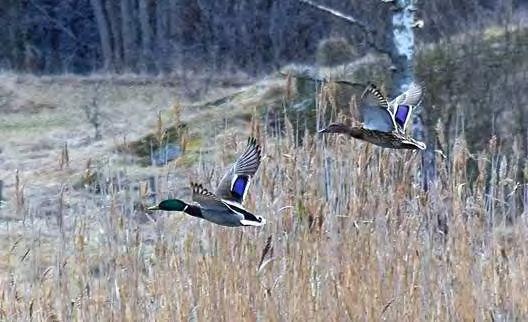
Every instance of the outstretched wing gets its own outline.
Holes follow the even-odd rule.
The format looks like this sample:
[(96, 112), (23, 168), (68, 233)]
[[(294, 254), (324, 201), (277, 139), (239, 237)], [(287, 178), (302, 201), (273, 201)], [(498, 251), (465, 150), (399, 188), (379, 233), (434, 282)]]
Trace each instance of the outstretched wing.
[(232, 166), (231, 166), (222, 179), (216, 191), (216, 196), (222, 199), (241, 203), (244, 199), (252, 177), (256, 172), (260, 164), (261, 158), (261, 148), (257, 143), (255, 138), (249, 137), (246, 148), (242, 154)]
[(422, 98), (423, 92), (423, 87), (418, 84), (413, 82), (406, 91), (398, 96), (389, 103), (389, 107), (390, 106), (394, 112), (394, 117), (400, 131), (404, 133), (408, 123), (411, 118), (412, 113), (415, 107), (420, 104)]
[(418, 106), (421, 101), (423, 93), (423, 87), (414, 82), (409, 85), (409, 87), (406, 91), (395, 98), (391, 101), (389, 105), (394, 108), (399, 105), (403, 105)]
[(389, 110), (389, 105), (384, 95), (371, 83), (364, 91), (361, 98), (360, 111), (364, 128), (366, 129), (384, 132), (391, 132), (396, 129), (396, 124), (393, 116)]

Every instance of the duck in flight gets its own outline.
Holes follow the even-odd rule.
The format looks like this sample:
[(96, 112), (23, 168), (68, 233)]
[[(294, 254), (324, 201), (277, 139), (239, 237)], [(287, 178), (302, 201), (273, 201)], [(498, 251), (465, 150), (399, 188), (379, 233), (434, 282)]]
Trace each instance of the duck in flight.
[(266, 222), (263, 217), (254, 215), (244, 208), (242, 204), (246, 196), (249, 185), (261, 162), (261, 148), (257, 143), (255, 138), (249, 137), (247, 146), (241, 155), (225, 174), (215, 192), (215, 193), (209, 191), (200, 184), (196, 183), (191, 183), (193, 204), (190, 204), (178, 199), (169, 199), (161, 201), (158, 205), (147, 208), (151, 210), (180, 211), (192, 216), (204, 219), (222, 226), (238, 227), (239, 226), (263, 226)]
[(332, 123), (325, 128), (319, 131), (319, 133), (340, 133), (347, 134), (355, 138), (366, 141), (385, 148), (423, 150), (427, 147), (424, 143), (414, 139), (406, 134), (405, 131), (414, 109), (420, 103), (422, 94), (422, 87), (415, 83), (410, 85), (408, 90), (389, 102), (387, 99), (375, 85), (371, 84), (366, 88), (361, 97), (360, 108), (360, 112), (362, 120), (362, 125), (353, 127), (340, 123)]

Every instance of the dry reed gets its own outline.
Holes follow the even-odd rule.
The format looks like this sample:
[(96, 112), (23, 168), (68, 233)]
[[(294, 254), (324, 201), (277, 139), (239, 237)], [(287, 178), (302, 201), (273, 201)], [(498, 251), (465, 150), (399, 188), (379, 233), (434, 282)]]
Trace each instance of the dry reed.
[[(38, 234), (40, 227), (29, 225), (23, 230), (35, 238), (24, 240), (28, 248), (22, 247), (20, 239), (9, 240), (12, 248), (5, 257), (0, 285), (0, 318), (6, 320), (179, 320), (267, 321), (444, 320), (528, 320), (528, 301), (525, 295), (528, 276), (528, 225), (523, 208), (526, 186), (516, 181), (515, 157), (502, 156), (496, 142), (490, 142), (489, 150), (475, 156), (469, 153), (462, 138), (457, 139), (450, 158), (437, 157), (438, 176), (427, 193), (420, 188), (420, 157), (417, 152), (383, 150), (342, 136), (322, 136), (306, 134), (299, 141), (297, 129), (286, 119), (282, 135), (253, 119), (249, 130), (258, 137), (265, 154), (246, 203), (247, 208), (267, 218), (268, 224), (260, 229), (234, 229), (222, 227), (177, 213), (153, 216), (154, 221), (138, 222), (134, 205), (146, 198), (146, 185), (140, 185), (139, 192), (131, 193), (130, 188), (90, 194), (82, 205), (67, 207), (69, 188), (61, 188), (58, 222), (62, 237), (54, 239)], [(212, 161), (202, 158), (193, 175), (207, 183), (208, 176), (217, 182), (236, 151), (220, 151)], [(225, 135), (216, 146), (240, 150), (246, 137)], [(156, 193), (168, 195), (169, 177), (168, 173), (157, 178)], [(22, 186), (17, 174), (17, 211), (25, 211)], [(163, 141), (163, 125), (158, 117), (157, 140)], [(469, 173), (468, 164), (476, 160), (477, 176)], [(176, 191), (176, 196), (188, 199), (187, 191)], [(109, 166), (98, 171), (102, 173), (114, 171)], [(327, 107), (319, 106), (322, 118)]]

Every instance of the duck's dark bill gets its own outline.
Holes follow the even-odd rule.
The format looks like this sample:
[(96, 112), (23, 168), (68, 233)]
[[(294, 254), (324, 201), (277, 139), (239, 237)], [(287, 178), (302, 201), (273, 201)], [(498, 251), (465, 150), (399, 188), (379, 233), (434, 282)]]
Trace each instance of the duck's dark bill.
[(401, 127), (405, 127), (404, 126), (410, 113), (410, 106), (406, 105), (399, 105), (397, 108), (395, 115), (395, 120)]

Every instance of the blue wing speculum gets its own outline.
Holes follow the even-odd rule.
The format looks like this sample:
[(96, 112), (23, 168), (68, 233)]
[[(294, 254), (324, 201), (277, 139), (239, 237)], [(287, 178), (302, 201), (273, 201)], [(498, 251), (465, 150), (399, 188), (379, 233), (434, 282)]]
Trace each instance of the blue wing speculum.
[(403, 131), (406, 127), (408, 121), (409, 121), (411, 113), (412, 113), (412, 106), (408, 105), (398, 105), (396, 108), (395, 114), (394, 115), (395, 121)]
[(408, 86), (407, 90), (399, 95), (388, 103), (391, 109), (396, 123), (400, 132), (405, 132), (407, 126), (412, 114), (416, 108), (421, 103), (423, 92), (423, 86), (415, 82), (413, 82)]
[(246, 191), (249, 185), (249, 180), (250, 180), (249, 176), (245, 175), (239, 175), (234, 178), (234, 179), (232, 183), (231, 190), (231, 192), (234, 198), (241, 201), (244, 199)]

